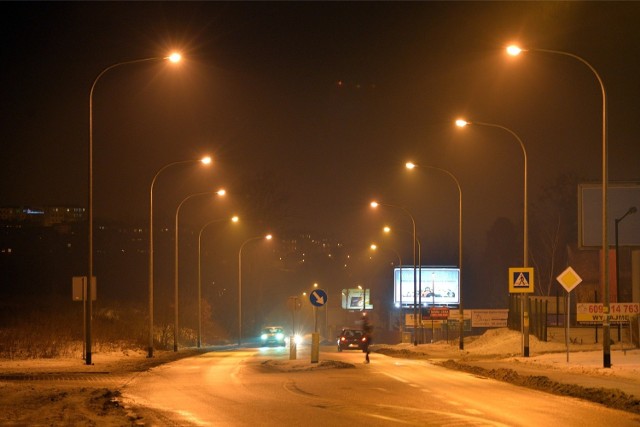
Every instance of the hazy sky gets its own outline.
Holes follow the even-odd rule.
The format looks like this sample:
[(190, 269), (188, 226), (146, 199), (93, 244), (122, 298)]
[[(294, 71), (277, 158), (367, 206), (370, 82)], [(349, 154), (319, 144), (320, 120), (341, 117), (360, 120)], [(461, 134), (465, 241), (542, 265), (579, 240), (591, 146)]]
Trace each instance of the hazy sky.
[(86, 205), (89, 91), (96, 76), (108, 66), (125, 61), (166, 55), (171, 50), (180, 50), (186, 59), (176, 66), (161, 61), (117, 67), (98, 81), (94, 97), (94, 181), (95, 215), (104, 219), (144, 220), (147, 216), (149, 187), (154, 174), (167, 163), (212, 154), (216, 165), (208, 174), (188, 165), (163, 174), (157, 185), (158, 212), (170, 212), (184, 196), (212, 185), (228, 187), (231, 195), (251, 175), (269, 176), (277, 190), (291, 194), (286, 208), (297, 228), (315, 230), (342, 239), (375, 223), (367, 203), (372, 197), (412, 210), (425, 239), (457, 238), (457, 189), (448, 177), (433, 171), (404, 171), (405, 160), (449, 170), (458, 177), (464, 192), (466, 239), (477, 243), (498, 216), (506, 216), (521, 225), (523, 162), (520, 146), (506, 131), (479, 126), (459, 130), (452, 125), (456, 117), (507, 126), (521, 137), (528, 152), (530, 200), (533, 204), (541, 186), (550, 184), (560, 172), (572, 173), (594, 182), (601, 180), (601, 93), (594, 75), (582, 64), (567, 57), (532, 52), (515, 59), (504, 55), (504, 45), (516, 40), (528, 47), (566, 51), (583, 57), (597, 69), (606, 85), (609, 102), (610, 181), (640, 181), (640, 103), (640, 29), (640, 2), (280, 2), (276, 3), (162, 2), (1, 3), (2, 54), (0, 112), (0, 205)]

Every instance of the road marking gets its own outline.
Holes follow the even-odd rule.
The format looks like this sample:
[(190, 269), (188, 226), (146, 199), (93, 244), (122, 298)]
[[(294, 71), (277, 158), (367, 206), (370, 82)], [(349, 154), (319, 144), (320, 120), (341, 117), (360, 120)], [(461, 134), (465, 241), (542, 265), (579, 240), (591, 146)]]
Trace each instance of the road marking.
[(404, 379), (388, 373), (384, 372), (381, 372), (385, 375), (400, 382), (407, 384), (409, 384), (409, 381), (405, 380)]
[(374, 414), (365, 413), (364, 415), (374, 418), (375, 418), (388, 421), (392, 421), (397, 423), (408, 424), (412, 424), (414, 423), (410, 422), (397, 418), (385, 416)]

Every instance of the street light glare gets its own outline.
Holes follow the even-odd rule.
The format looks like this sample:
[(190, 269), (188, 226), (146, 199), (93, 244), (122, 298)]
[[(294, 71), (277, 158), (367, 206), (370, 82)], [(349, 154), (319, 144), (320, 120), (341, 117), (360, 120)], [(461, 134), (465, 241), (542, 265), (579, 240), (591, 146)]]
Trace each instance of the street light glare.
[(388, 233), (392, 232), (391, 231), (391, 228), (388, 226), (384, 226), (383, 228), (383, 232)]
[(516, 56), (520, 54), (523, 50), (519, 47), (516, 45), (509, 45), (506, 49), (507, 54), (511, 55), (512, 56)]
[(372, 201), (370, 204), (370, 206), (374, 208), (378, 207), (379, 204), (375, 201)]
[(221, 189), (216, 192), (217, 195), (222, 196), (226, 195), (226, 190), (222, 189)]
[(233, 216), (231, 219), (231, 221), (235, 223), (239, 222), (239, 217), (237, 216)]
[(166, 58), (170, 61), (174, 63), (180, 62), (182, 57), (180, 56), (182, 55), (176, 52), (175, 52), (173, 53), (172, 53)]
[(268, 240), (271, 240), (273, 236), (270, 234), (269, 234), (264, 237)]
[(200, 160), (202, 163), (207, 165), (212, 163), (212, 161), (211, 157), (207, 156), (205, 157), (204, 157)]
[(416, 166), (415, 164), (411, 162), (407, 162), (405, 165), (407, 169), (411, 169), (410, 170), (415, 168)]
[(371, 244), (370, 247), (371, 250), (375, 250), (377, 249), (377, 245), (375, 244)]
[(456, 126), (460, 127), (464, 127), (470, 124), (471, 123), (463, 119), (457, 119), (455, 122)]

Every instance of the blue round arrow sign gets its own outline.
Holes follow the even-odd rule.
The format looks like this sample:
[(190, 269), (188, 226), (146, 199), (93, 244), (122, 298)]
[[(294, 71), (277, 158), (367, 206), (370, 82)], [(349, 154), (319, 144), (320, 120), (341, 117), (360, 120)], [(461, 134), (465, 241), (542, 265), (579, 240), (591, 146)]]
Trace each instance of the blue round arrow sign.
[(328, 298), (327, 294), (324, 290), (320, 289), (315, 289), (310, 293), (309, 297), (311, 304), (317, 307), (320, 307), (326, 304)]

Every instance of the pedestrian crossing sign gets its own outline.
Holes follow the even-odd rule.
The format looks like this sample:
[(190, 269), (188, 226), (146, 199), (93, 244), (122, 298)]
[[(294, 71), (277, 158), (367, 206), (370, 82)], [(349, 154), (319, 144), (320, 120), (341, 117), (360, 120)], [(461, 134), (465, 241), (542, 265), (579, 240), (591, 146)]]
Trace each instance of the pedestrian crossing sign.
[(534, 269), (531, 267), (509, 267), (509, 293), (534, 293)]

